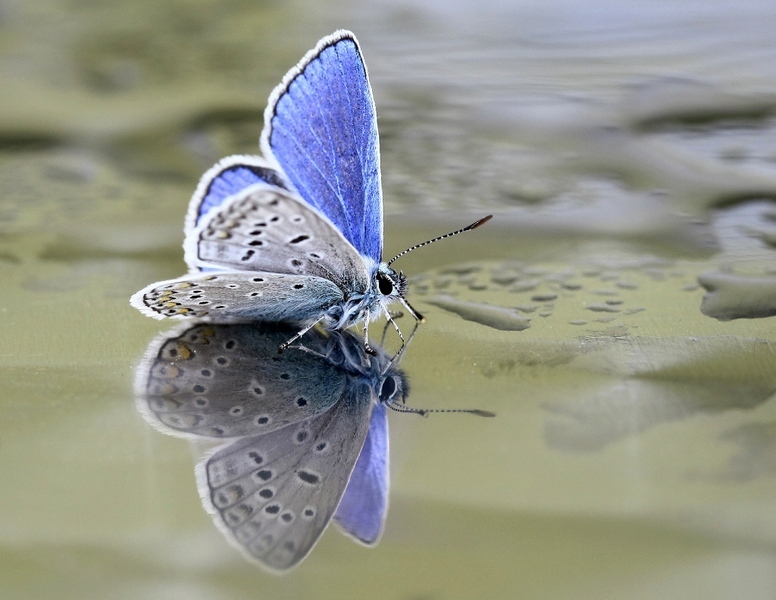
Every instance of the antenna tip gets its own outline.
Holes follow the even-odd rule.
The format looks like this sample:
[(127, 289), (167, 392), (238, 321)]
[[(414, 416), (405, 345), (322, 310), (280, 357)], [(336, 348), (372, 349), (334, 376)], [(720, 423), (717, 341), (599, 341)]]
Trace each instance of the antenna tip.
[(471, 230), (476, 228), (486, 223), (487, 222), (492, 219), (493, 215), (492, 214), (485, 217), (484, 217), (473, 223), (466, 228), (466, 230)]
[(481, 410), (470, 410), (469, 413), (477, 416), (486, 417), (494, 417), (497, 415), (494, 413), (489, 411)]

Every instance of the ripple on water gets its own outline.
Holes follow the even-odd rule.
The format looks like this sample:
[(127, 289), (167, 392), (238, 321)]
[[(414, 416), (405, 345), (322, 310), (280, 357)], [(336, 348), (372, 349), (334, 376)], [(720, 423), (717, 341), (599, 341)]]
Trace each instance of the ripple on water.
[[(512, 262), (467, 264), (422, 274), (412, 279), (411, 293), (420, 296), (421, 301), (480, 325), (504, 331), (522, 331), (530, 327), (529, 313), (550, 320), (557, 326), (558, 320), (577, 327), (591, 322), (608, 323), (617, 320), (620, 324), (638, 325), (628, 319), (645, 311), (659, 289), (658, 296), (664, 299), (697, 284), (691, 275), (676, 272), (674, 262), (649, 257), (633, 258), (618, 263), (610, 257), (602, 260), (594, 259), (573, 266), (552, 264), (534, 265)], [(695, 306), (688, 309), (697, 312), (697, 299)]]
[(745, 318), (749, 319), (770, 317), (776, 315), (776, 276), (749, 276), (710, 272), (699, 275), (698, 281), (707, 292), (701, 305), (701, 311), (706, 315), (722, 321)]
[(507, 331), (521, 331), (530, 327), (530, 319), (520, 316), (517, 309), (512, 309), (484, 303), (461, 301), (447, 295), (438, 295), (434, 297), (425, 299), (427, 303), (458, 315), (465, 320), (475, 322), (495, 329)]

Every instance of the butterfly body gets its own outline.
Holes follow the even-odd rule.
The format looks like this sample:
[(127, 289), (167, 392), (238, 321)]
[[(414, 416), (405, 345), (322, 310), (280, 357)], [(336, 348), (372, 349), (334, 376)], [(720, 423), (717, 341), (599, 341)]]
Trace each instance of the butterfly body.
[(382, 260), (382, 200), (379, 165), (379, 149), (374, 102), (360, 50), (352, 32), (340, 31), (321, 40), (283, 80), (270, 97), (260, 142), (265, 156), (233, 156), (221, 160), (203, 176), (189, 206), (185, 229), (184, 254), (190, 274), (176, 279), (152, 284), (131, 297), (131, 304), (151, 317), (196, 317), (219, 321), (249, 320), (297, 323), (306, 329), (319, 322), (328, 329), (339, 330), (389, 315), (387, 307), (395, 301), (404, 302), (407, 286), (406, 278)]

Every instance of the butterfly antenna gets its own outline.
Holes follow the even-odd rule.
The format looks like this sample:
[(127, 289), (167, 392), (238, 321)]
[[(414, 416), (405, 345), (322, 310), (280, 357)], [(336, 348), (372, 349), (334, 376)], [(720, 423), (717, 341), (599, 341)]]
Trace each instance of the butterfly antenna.
[(441, 240), (447, 238), (457, 235), (464, 232), (472, 230), (482, 225), (491, 219), (494, 215), (489, 215), (465, 227), (460, 229), (440, 236), (416, 245), (409, 248), (401, 252), (392, 258), (387, 264), (389, 266), (400, 257), (414, 250)]
[(428, 413), (465, 413), (483, 417), (496, 417), (495, 413), (488, 411), (473, 409), (420, 409), (404, 405), (391, 400), (384, 402), (388, 407), (398, 412), (407, 413), (418, 414), (422, 416), (427, 416)]

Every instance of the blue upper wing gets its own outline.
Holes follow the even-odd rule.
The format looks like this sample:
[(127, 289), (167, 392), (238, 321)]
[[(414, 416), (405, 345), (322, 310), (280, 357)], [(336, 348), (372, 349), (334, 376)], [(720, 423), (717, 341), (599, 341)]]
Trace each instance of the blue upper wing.
[(363, 543), (373, 545), (379, 540), (387, 513), (389, 480), (388, 469), (389, 456), (388, 451), (388, 433), (387, 410), (384, 404), (378, 403), (373, 410), (367, 436), (345, 492), (333, 518), (343, 530)]
[(339, 31), (320, 41), (284, 79), (271, 95), (265, 114), (265, 123), (261, 139), (262, 152), (269, 159), (275, 160), (288, 180), (302, 197), (326, 215), (361, 254), (380, 262), (382, 255), (382, 201), (379, 164), (379, 144), (374, 104), (366, 70), (357, 41), (351, 32)]
[(187, 236), (199, 223), (202, 217), (213, 208), (222, 204), (225, 199), (256, 183), (265, 183), (286, 189), (288, 186), (277, 171), (270, 166), (266, 160), (259, 156), (233, 155), (222, 159), (212, 167), (202, 176), (195, 192), (190, 201), (184, 232)]

